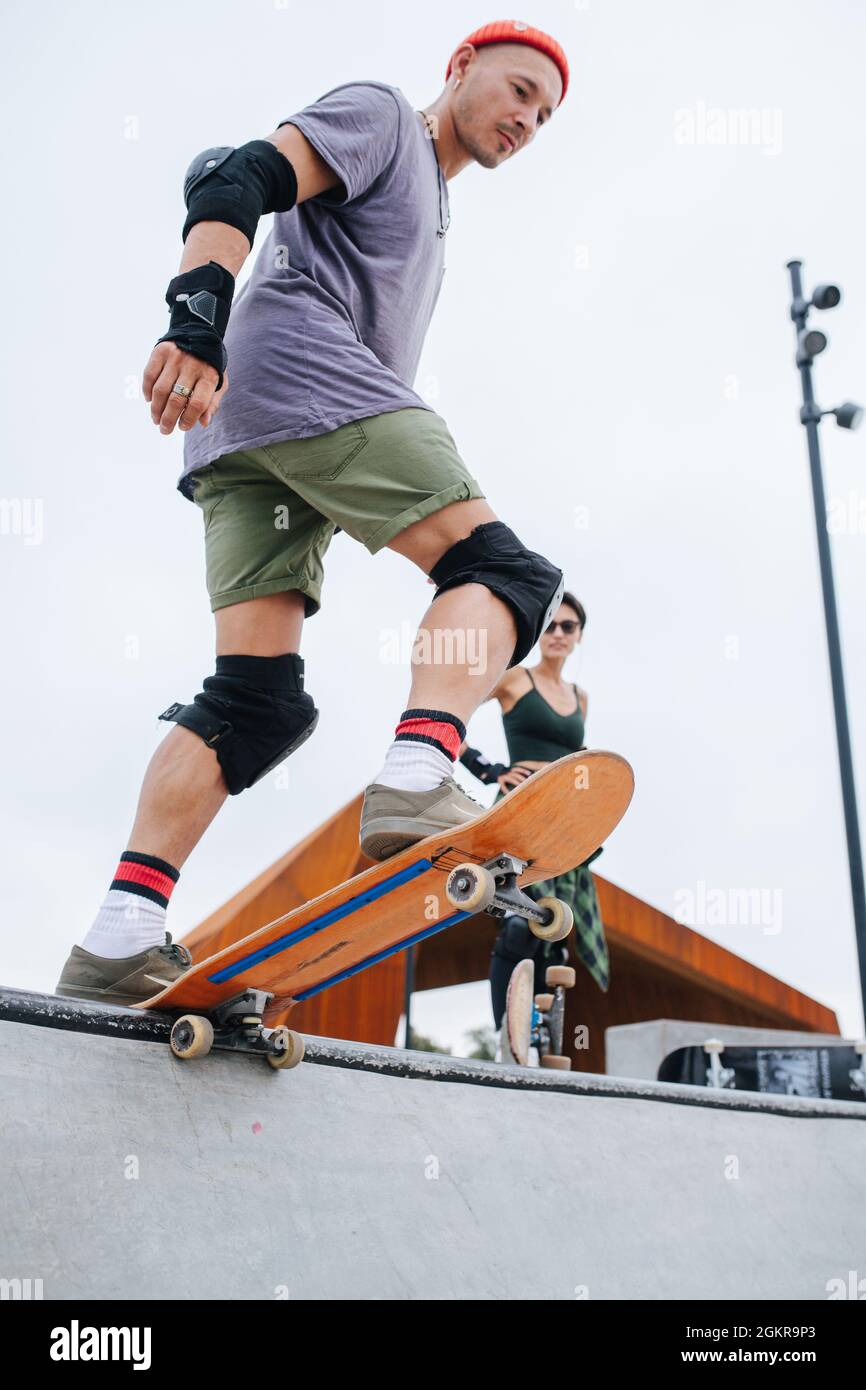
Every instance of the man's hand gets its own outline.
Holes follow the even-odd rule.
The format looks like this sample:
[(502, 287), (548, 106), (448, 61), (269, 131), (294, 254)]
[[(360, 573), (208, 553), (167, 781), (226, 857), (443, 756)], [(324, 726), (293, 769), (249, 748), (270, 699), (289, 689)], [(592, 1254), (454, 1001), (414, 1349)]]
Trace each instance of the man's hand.
[[(151, 404), (151, 418), (163, 434), (170, 434), (179, 420), (181, 431), (189, 431), (197, 422), (206, 427), (211, 422), (228, 388), (228, 375), (224, 374), (223, 387), (217, 392), (215, 388), (219, 378), (216, 368), (188, 353), (169, 341), (156, 344), (145, 369), (142, 382), (145, 399)], [(171, 390), (176, 384), (192, 391), (188, 397)]]

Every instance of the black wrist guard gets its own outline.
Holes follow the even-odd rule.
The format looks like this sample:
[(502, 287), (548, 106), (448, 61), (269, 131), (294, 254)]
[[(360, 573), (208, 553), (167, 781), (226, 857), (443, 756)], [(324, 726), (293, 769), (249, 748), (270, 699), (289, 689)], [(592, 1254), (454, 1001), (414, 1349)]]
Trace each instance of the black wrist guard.
[(204, 265), (174, 277), (168, 287), (165, 298), (171, 312), (169, 329), (157, 342), (172, 341), (185, 351), (214, 367), (219, 373), (218, 390), (222, 387), (227, 358), (223, 340), (228, 323), (236, 279), (224, 268), (213, 260)]
[(460, 761), (477, 779), (486, 784), (495, 783), (500, 775), (507, 770), (507, 764), (491, 764), (479, 750), (468, 746), (460, 756)]

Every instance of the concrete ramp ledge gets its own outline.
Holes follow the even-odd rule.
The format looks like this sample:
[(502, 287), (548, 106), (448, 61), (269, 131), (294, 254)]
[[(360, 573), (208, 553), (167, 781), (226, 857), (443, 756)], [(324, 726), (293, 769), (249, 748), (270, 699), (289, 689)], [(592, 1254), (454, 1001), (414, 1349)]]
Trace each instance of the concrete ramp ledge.
[(180, 1062), (167, 1047), (169, 1019), (5, 989), (0, 994), (0, 1231), (0, 1280), (44, 1300), (528, 1300), (826, 1299), (861, 1269), (866, 1229), (861, 1177), (866, 1166), (866, 1107), (841, 1102), (727, 1094), (626, 1078), (522, 1070), (310, 1037), (308, 1060), (291, 1071), (274, 1071), (258, 1058), (223, 1052)]
[[(511, 1067), (429, 1053), (305, 1035), (305, 1063), (354, 1069), (386, 1076), (512, 1089), (610, 1097), (808, 1117), (849, 1118), (866, 1122), (866, 1103), (712, 1090), (643, 1079), (578, 1072), (566, 1073)], [(168, 1045), (172, 1020), (170, 1016), (0, 987), (0, 1022), (18, 1022), (36, 1026)], [(241, 1058), (243, 1064), (256, 1066), (256, 1058)], [(214, 1059), (228, 1060), (227, 1054), (214, 1052)]]

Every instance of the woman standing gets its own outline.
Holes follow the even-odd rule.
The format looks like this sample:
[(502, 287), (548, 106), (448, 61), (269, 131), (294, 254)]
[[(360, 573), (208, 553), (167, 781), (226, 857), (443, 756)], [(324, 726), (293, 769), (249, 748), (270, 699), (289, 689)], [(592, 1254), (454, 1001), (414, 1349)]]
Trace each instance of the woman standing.
[[(509, 754), (509, 766), (490, 763), (478, 750), (463, 744), (459, 761), (482, 782), (499, 784), (498, 800), (532, 773), (552, 761), (583, 748), (588, 698), (575, 684), (562, 681), (563, 666), (582, 638), (587, 616), (580, 602), (567, 591), (556, 614), (540, 639), (541, 660), (533, 669), (518, 665), (507, 670), (488, 698), (500, 702)], [(575, 921), (574, 944), (578, 956), (603, 992), (609, 985), (609, 957), (594, 881), (588, 865), (602, 850), (598, 850), (589, 860), (556, 877), (530, 886), (524, 891), (536, 901), (547, 895), (565, 900), (572, 909)], [(525, 958), (535, 959), (535, 992), (544, 992), (546, 967), (567, 959), (566, 944), (543, 942), (532, 934), (526, 921), (518, 915), (508, 915), (504, 920), (493, 949), (490, 973), (492, 1004), (496, 1029), (501, 1028), (508, 984), (516, 963)]]

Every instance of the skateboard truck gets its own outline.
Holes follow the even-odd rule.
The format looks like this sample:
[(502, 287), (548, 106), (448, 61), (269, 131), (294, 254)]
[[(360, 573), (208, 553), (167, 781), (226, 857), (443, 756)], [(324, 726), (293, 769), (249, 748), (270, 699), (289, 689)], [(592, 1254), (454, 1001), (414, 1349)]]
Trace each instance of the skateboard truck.
[(573, 927), (573, 914), (568, 904), (556, 898), (546, 897), (535, 901), (518, 886), (517, 879), (529, 863), (512, 854), (502, 854), (481, 864), (470, 862), (459, 864), (449, 874), (445, 888), (446, 895), (451, 905), (469, 913), (484, 911), (498, 919), (512, 913), (525, 917), (533, 934), (543, 940), (556, 941), (564, 939)]
[(180, 1016), (173, 1024), (170, 1036), (170, 1046), (175, 1056), (184, 1060), (204, 1056), (213, 1049), (261, 1054), (273, 1068), (293, 1068), (303, 1059), (304, 1045), (301, 1035), (284, 1026), (269, 1028), (263, 1025), (263, 1014), (273, 995), (259, 990), (249, 989), (222, 1002), (205, 1015), (187, 1014)]
[(509, 982), (506, 998), (505, 1014), (500, 1035), (500, 1054), (496, 1059), (522, 1066), (538, 1065), (543, 1068), (571, 1070), (571, 1058), (563, 1054), (566, 990), (574, 986), (577, 974), (572, 967), (561, 965), (548, 966), (544, 977), (550, 992), (534, 995), (535, 965), (533, 959), (525, 958), (516, 964)]
[(718, 1039), (710, 1039), (703, 1042), (704, 1051), (708, 1054), (710, 1064), (706, 1072), (706, 1085), (717, 1088), (731, 1088), (735, 1087), (736, 1074), (734, 1069), (722, 1067), (720, 1061), (720, 1053), (725, 1050), (725, 1043)]
[(571, 1058), (563, 1054), (564, 1023), (565, 1017), (565, 991), (575, 985), (576, 975), (575, 968), (565, 965), (547, 967), (545, 978), (548, 987), (553, 987), (553, 993), (538, 994), (534, 997), (531, 1032), (532, 1040), (538, 1050), (540, 1065), (552, 1069), (571, 1070)]

